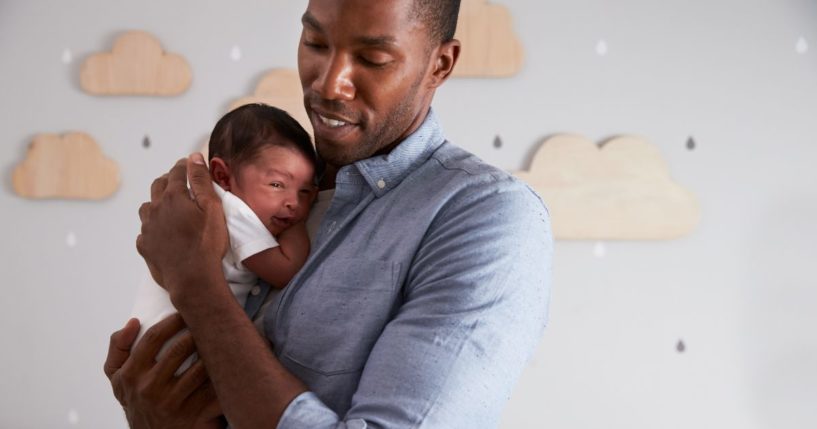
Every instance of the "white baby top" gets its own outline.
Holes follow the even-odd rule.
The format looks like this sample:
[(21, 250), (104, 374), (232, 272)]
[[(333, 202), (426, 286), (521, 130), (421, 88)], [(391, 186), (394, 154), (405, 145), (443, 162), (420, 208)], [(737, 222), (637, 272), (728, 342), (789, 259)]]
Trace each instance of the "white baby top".
[(221, 199), (226, 221), (230, 244), (222, 263), (224, 273), (232, 291), (243, 308), (247, 295), (257, 282), (257, 276), (246, 268), (241, 261), (255, 254), (278, 246), (278, 242), (248, 205), (242, 200), (233, 194), (224, 190), (218, 184), (213, 183), (214, 188)]

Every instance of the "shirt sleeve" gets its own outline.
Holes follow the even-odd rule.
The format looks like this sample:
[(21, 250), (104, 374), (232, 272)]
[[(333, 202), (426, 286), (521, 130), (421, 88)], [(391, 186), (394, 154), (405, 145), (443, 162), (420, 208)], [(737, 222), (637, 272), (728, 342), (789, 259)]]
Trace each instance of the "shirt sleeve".
[(290, 403), (278, 425), (280, 429), (318, 428), (470, 428), (495, 426), (516, 382), (538, 343), (547, 320), (550, 286), (552, 239), (548, 214), (541, 200), (526, 185), (506, 178), (499, 188), (493, 185), (467, 192), (452, 200), (433, 222), (409, 270), (401, 305), (378, 339), (367, 361), (348, 413), (344, 416), (335, 415), (313, 392), (303, 393)]
[(251, 256), (267, 249), (277, 247), (279, 243), (248, 205), (242, 200), (230, 192), (224, 191), (221, 187), (214, 183), (214, 187), (221, 198), (229, 236), (230, 250), (238, 262), (242, 261)]

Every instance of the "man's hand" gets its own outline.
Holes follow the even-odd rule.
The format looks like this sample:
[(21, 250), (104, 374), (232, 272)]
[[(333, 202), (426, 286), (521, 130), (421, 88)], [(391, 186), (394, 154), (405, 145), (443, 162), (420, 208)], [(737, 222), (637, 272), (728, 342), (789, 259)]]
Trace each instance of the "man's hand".
[(156, 356), (164, 343), (183, 329), (185, 325), (180, 316), (176, 314), (167, 318), (150, 328), (136, 347), (130, 350), (139, 330), (139, 322), (135, 319), (130, 319), (123, 329), (112, 334), (104, 370), (111, 383), (115, 397), (124, 408), (131, 428), (183, 428), (202, 427), (207, 422), (211, 422), (221, 414), (219, 406), (202, 361), (198, 360), (186, 371), (178, 377), (174, 376), (175, 371), (196, 349), (189, 332), (181, 335), (156, 362)]
[[(222, 277), (221, 262), (228, 245), (226, 225), (220, 200), (212, 187), (209, 173), (200, 154), (193, 154), (190, 158), (179, 160), (169, 173), (155, 180), (151, 187), (151, 201), (143, 204), (138, 211), (142, 223), (141, 234), (136, 238), (137, 249), (145, 260), (155, 280), (167, 290), (172, 300), (184, 293), (184, 285), (197, 283), (196, 279), (213, 276)], [(187, 187), (188, 175), (190, 186), (189, 192)]]

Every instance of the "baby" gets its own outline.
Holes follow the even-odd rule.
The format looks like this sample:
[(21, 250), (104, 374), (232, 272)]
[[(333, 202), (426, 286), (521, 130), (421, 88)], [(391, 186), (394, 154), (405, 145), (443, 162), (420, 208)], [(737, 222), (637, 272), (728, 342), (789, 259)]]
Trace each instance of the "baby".
[[(310, 243), (304, 223), (317, 192), (315, 169), (317, 158), (309, 136), (302, 126), (285, 112), (277, 108), (261, 104), (250, 104), (235, 109), (219, 120), (211, 134), (209, 144), (209, 167), (215, 190), (222, 200), (230, 244), (222, 263), (224, 274), (234, 295), (242, 307), (259, 278), (277, 288), (284, 288), (305, 262), (309, 252)], [(133, 317), (140, 319), (141, 327), (137, 342), (148, 328), (176, 311), (165, 290), (151, 280), (142, 286), (134, 306)], [(187, 369), (192, 362), (191, 357), (178, 369), (177, 375)]]

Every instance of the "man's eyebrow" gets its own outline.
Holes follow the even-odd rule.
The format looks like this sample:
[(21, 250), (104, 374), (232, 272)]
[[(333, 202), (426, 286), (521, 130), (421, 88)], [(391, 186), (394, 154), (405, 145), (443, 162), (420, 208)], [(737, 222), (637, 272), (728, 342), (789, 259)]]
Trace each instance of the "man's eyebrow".
[(364, 36), (357, 39), (357, 42), (362, 45), (374, 47), (377, 47), (396, 44), (396, 39), (392, 36), (387, 36)]
[(322, 33), (324, 32), (323, 28), (316, 18), (307, 10), (303, 15), (301, 19), (303, 25), (310, 27), (314, 30)]

